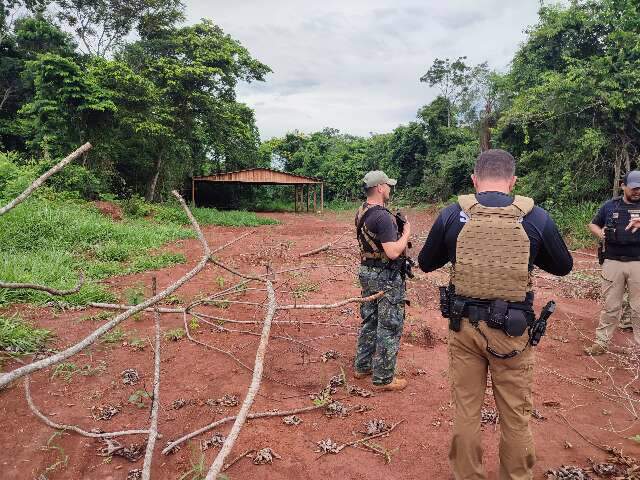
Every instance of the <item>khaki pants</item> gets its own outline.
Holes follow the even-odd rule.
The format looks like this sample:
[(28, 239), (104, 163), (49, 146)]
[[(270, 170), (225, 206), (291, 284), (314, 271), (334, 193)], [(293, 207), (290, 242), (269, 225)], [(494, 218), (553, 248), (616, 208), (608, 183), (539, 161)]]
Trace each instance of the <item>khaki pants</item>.
[[(532, 468), (536, 460), (532, 435), (529, 426), (532, 407), (532, 397), (531, 393), (533, 377), (534, 353), (530, 346), (523, 352), (510, 359), (499, 359), (486, 351), (487, 342), (476, 328), (465, 319), (462, 324), (460, 332), (449, 331), (448, 349), (449, 353), (449, 376), (455, 410), (453, 437), (449, 455), (449, 459), (456, 480), (483, 480), (487, 478), (482, 463), (481, 430), (481, 414), (487, 381), (487, 370), (490, 369), (494, 396), (500, 420), (499, 480), (533, 480)], [(492, 349), (500, 353), (506, 353), (523, 348), (528, 338), (527, 334), (516, 338), (510, 338), (501, 331), (487, 327), (483, 321), (478, 326), (486, 336)]]
[(623, 262), (614, 260), (606, 259), (602, 266), (602, 288), (603, 306), (600, 316), (599, 324), (596, 330), (596, 342), (603, 346), (607, 346), (613, 334), (621, 316), (625, 289), (629, 291), (629, 303), (631, 310), (631, 319), (635, 342), (640, 345), (640, 261)]

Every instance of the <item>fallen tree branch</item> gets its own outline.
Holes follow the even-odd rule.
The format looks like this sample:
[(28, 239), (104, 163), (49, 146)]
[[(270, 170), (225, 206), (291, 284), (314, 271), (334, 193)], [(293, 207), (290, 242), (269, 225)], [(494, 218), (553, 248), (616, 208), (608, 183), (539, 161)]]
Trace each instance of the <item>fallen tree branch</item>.
[(87, 142), (69, 155), (34, 181), (19, 195), (3, 207), (0, 208), (0, 217), (22, 202), (27, 198), (37, 189), (50, 177), (64, 168), (68, 164), (85, 153), (92, 148), (91, 144)]
[[(235, 420), (237, 416), (229, 416), (224, 418), (220, 419), (182, 437), (170, 443), (163, 449), (162, 454), (165, 455), (169, 454), (175, 447), (199, 435), (231, 421)], [(247, 419), (255, 419), (275, 417), (280, 417), (304, 413), (326, 407), (326, 405), (322, 404), (283, 411), (274, 411), (254, 413), (247, 415)]]
[(255, 230), (251, 230), (235, 238), (223, 245), (218, 247), (211, 252), (211, 255), (213, 255), (233, 244), (250, 235), (256, 232)]
[[(231, 333), (237, 333), (261, 337), (260, 333), (248, 330), (232, 329), (227, 328), (209, 321), (204, 318), (199, 314), (195, 312), (191, 312), (191, 314), (206, 324), (216, 329), (220, 332)], [(313, 350), (319, 351), (317, 348), (306, 344), (299, 340), (291, 337), (278, 335), (272, 335), (271, 338), (284, 340), (292, 342), (302, 346), (308, 349)]]
[(384, 294), (384, 291), (380, 291), (373, 295), (366, 297), (354, 297), (343, 300), (335, 303), (329, 304), (309, 304), (289, 305), (277, 306), (277, 310), (304, 309), (324, 309), (337, 308), (345, 305), (351, 303), (364, 303), (377, 300), (381, 298)]
[(330, 249), (332, 245), (333, 245), (342, 239), (348, 232), (347, 230), (346, 232), (342, 233), (339, 237), (332, 241), (322, 246), (306, 252), (300, 254), (299, 256), (300, 258), (305, 257), (311, 256), (313, 255)]
[(253, 372), (252, 380), (249, 388), (239, 412), (229, 433), (220, 451), (216, 457), (205, 479), (206, 480), (215, 480), (222, 469), (224, 465), (224, 461), (232, 449), (245, 422), (256, 395), (260, 387), (265, 355), (270, 333), (271, 323), (276, 311), (276, 299), (271, 280), (267, 279), (265, 281), (268, 292), (268, 304), (261, 338), (258, 347)]
[(249, 455), (250, 453), (254, 453), (256, 451), (253, 449), (248, 449), (240, 455), (238, 456), (230, 462), (226, 464), (223, 468), (223, 471), (225, 471), (242, 459)]
[[(183, 312), (183, 323), (187, 338), (190, 341), (197, 344), (223, 354), (227, 356), (244, 368), (253, 374), (254, 370), (243, 362), (231, 352), (209, 344), (196, 339), (191, 335), (189, 326), (187, 320), (187, 316), (186, 312)], [(265, 374), (262, 376), (270, 381), (294, 388), (298, 388), (300, 386), (277, 380)]]
[(81, 289), (84, 283), (85, 279), (83, 271), (79, 273), (78, 283), (72, 289), (66, 290), (58, 290), (47, 286), (28, 283), (20, 283), (0, 282), (0, 288), (11, 289), (27, 289), (43, 291), (55, 296), (64, 296), (76, 293)]
[(218, 261), (211, 257), (211, 262), (217, 266), (235, 275), (248, 280), (253, 280), (257, 281), (264, 282), (265, 280), (264, 276), (255, 276), (247, 274), (242, 273)]
[(153, 305), (170, 295), (204, 269), (210, 256), (210, 249), (197, 222), (181, 196), (175, 190), (173, 194), (177, 197), (190, 220), (204, 251), (202, 258), (198, 264), (177, 281), (158, 294), (137, 305), (117, 316), (97, 329), (78, 343), (58, 353), (51, 356), (15, 369), (10, 372), (0, 375), (0, 389), (15, 380), (31, 373), (56, 364), (76, 354), (95, 342), (105, 333), (109, 331), (125, 320)]
[(38, 409), (35, 405), (30, 392), (30, 377), (26, 374), (24, 381), (25, 396), (29, 407), (34, 414), (45, 424), (54, 429), (67, 431), (71, 431), (90, 438), (111, 438), (120, 436), (131, 435), (148, 434), (149, 430), (131, 430), (99, 433), (89, 432), (74, 425), (59, 424), (52, 421), (41, 412)]
[[(153, 456), (153, 452), (158, 434), (158, 419), (160, 395), (160, 313), (156, 306), (154, 314), (155, 334), (154, 363), (154, 372), (153, 399), (151, 415), (151, 419), (142, 472), (142, 480), (150, 480), (151, 474), (151, 465)], [(155, 296), (157, 292), (157, 281), (155, 275), (152, 279), (152, 292)]]
[[(134, 305), (115, 304), (109, 303), (93, 302), (89, 302), (86, 306), (105, 309), (112, 310), (128, 310), (134, 307)], [(160, 313), (183, 313), (185, 308), (175, 308), (157, 307), (157, 310)], [(156, 308), (151, 307), (143, 309), (145, 310), (143, 311), (152, 312), (156, 311)]]

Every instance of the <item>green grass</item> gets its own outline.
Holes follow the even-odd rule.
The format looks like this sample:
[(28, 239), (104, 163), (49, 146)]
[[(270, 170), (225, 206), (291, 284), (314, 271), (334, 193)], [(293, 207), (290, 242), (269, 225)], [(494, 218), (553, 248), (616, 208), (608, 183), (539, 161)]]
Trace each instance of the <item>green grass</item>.
[(174, 329), (168, 330), (164, 332), (164, 339), (168, 341), (178, 341), (182, 339), (185, 335), (186, 333), (184, 329), (180, 328), (178, 328)]
[[(64, 301), (78, 306), (91, 302), (109, 302), (117, 299), (97, 282), (107, 277), (163, 268), (186, 261), (184, 254), (154, 251), (162, 245), (175, 240), (195, 237), (186, 216), (177, 203), (158, 205), (143, 204), (140, 208), (147, 218), (128, 216), (123, 222), (115, 222), (99, 213), (91, 204), (82, 201), (56, 198), (47, 198), (43, 195), (28, 200), (0, 218), (0, 243), (2, 250), (0, 261), (0, 279), (9, 282), (44, 284), (59, 289), (69, 289), (76, 285), (79, 270), (83, 270), (87, 276), (85, 284), (78, 293), (64, 297)], [(273, 220), (257, 217), (255, 213), (234, 211), (222, 212), (212, 209), (198, 208), (193, 210), (201, 225), (253, 226), (277, 223)], [(0, 294), (0, 306), (15, 303), (43, 303), (52, 299), (46, 293), (30, 290), (13, 290), (1, 289)]]
[(0, 316), (0, 350), (4, 350), (20, 354), (26, 354), (35, 352), (41, 349), (52, 335), (51, 332), (45, 329), (39, 329), (24, 321), (17, 317), (6, 318)]
[(595, 246), (597, 242), (588, 229), (588, 225), (593, 218), (599, 207), (599, 203), (591, 202), (584, 203), (561, 207), (554, 207), (549, 211), (570, 248), (575, 249)]

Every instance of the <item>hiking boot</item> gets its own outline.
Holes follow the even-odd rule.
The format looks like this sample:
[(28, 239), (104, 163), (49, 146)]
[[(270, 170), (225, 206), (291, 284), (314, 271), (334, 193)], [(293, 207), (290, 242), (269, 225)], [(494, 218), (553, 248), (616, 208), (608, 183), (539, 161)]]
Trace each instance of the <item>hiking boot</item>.
[(370, 375), (372, 375), (372, 371), (360, 372), (356, 370), (355, 369), (353, 376), (357, 379), (362, 379)]
[(402, 379), (400, 378), (394, 377), (391, 383), (383, 385), (373, 385), (375, 391), (398, 391), (402, 390), (406, 387), (408, 383), (406, 379)]
[(598, 343), (595, 343), (588, 347), (585, 347), (584, 350), (585, 354), (589, 356), (598, 356), (606, 353), (607, 349), (603, 346)]

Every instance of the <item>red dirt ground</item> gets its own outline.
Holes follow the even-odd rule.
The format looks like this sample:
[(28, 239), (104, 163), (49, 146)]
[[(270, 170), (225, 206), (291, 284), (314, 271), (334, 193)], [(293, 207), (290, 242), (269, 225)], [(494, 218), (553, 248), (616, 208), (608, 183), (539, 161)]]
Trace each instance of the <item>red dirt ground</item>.
[[(446, 271), (426, 275), (419, 272), (409, 284), (410, 301), (397, 369), (410, 381), (407, 390), (397, 393), (382, 393), (370, 398), (350, 397), (342, 387), (334, 396), (348, 406), (363, 404), (372, 410), (329, 419), (322, 409), (300, 415), (304, 423), (289, 427), (279, 418), (252, 420), (245, 425), (229, 460), (248, 450), (269, 447), (281, 456), (270, 465), (254, 465), (249, 458), (240, 460), (225, 473), (232, 479), (452, 479), (447, 460), (452, 415), (447, 381), (446, 326), (438, 311), (436, 285), (446, 282)], [(603, 462), (606, 454), (591, 446), (564, 422), (561, 415), (592, 441), (624, 449), (625, 455), (640, 456), (640, 446), (627, 438), (640, 432), (640, 428), (623, 405), (608, 400), (592, 389), (610, 390), (609, 378), (591, 359), (580, 354), (586, 340), (571, 323), (590, 337), (599, 309), (595, 300), (565, 297), (588, 296), (579, 277), (560, 282), (550, 277), (537, 278), (537, 308), (553, 297), (560, 305), (538, 350), (534, 398), (536, 410), (546, 418), (532, 421), (537, 450), (536, 478), (545, 478), (544, 471), (565, 464), (588, 465), (587, 458)], [(255, 233), (219, 253), (218, 258), (241, 271), (263, 273), (268, 262), (276, 269), (313, 264), (318, 267), (279, 276), (278, 303), (324, 303), (359, 295), (355, 274), (354, 249), (338, 249), (301, 259), (297, 255), (324, 244), (352, 228), (352, 213), (269, 214), (283, 223), (257, 228)], [(237, 407), (210, 406), (205, 402), (231, 393), (243, 399), (252, 374), (227, 357), (183, 339), (176, 342), (163, 340), (160, 427), (163, 438), (157, 442), (152, 477), (177, 480), (200, 459), (200, 443), (216, 432), (227, 434), (230, 424), (198, 437), (170, 457), (159, 454), (166, 442), (236, 411)], [(91, 376), (74, 375), (70, 381), (52, 377), (52, 368), (32, 375), (32, 393), (37, 406), (54, 421), (110, 431), (148, 427), (149, 408), (139, 408), (127, 400), (138, 388), (151, 391), (153, 351), (149, 345), (141, 352), (121, 342), (114, 344), (99, 343), (70, 360), (80, 367), (105, 364), (105, 372)], [(338, 323), (343, 326), (274, 325), (272, 335), (290, 335), (313, 348), (272, 337), (268, 349), (262, 386), (252, 411), (287, 409), (311, 405), (309, 393), (317, 392), (343, 367), (349, 383), (367, 388), (369, 380), (354, 380), (351, 369), (358, 318), (357, 305), (352, 304), (333, 310), (280, 312), (276, 318)], [(100, 442), (70, 433), (50, 439), (54, 433), (29, 411), (20, 381), (0, 393), (0, 408), (3, 426), (0, 432), (0, 477), (4, 479), (125, 479), (129, 470), (142, 467), (142, 459), (132, 463), (118, 456), (109, 461), (97, 455)], [(103, 319), (85, 319), (100, 312), (95, 309), (59, 312), (53, 309), (22, 306), (10, 310), (56, 333), (55, 348), (65, 347), (91, 332)], [(352, 440), (367, 420), (382, 419), (389, 423), (405, 420), (389, 437), (375, 440), (393, 453), (390, 464), (367, 450), (348, 448), (337, 455), (318, 456), (315, 443), (328, 437), (341, 444)], [(105, 282), (121, 295), (127, 288), (144, 285), (148, 295), (152, 275), (157, 275), (160, 290), (175, 280), (198, 261), (201, 251), (196, 239), (169, 245), (168, 249), (186, 254), (187, 264), (159, 271), (110, 279)], [(253, 364), (258, 337), (218, 332), (202, 323), (195, 334), (198, 339), (232, 351), (246, 364)], [(236, 281), (230, 274), (212, 265), (176, 293), (181, 304), (202, 294), (214, 292)], [(489, 478), (496, 478), (499, 427), (483, 426), (485, 457)], [(206, 307), (208, 313), (234, 319), (262, 319), (263, 307), (232, 304), (225, 308)], [(153, 320), (149, 313), (120, 325), (130, 339), (153, 337)], [(248, 229), (209, 227), (204, 230), (212, 248), (225, 243)], [(416, 256), (432, 220), (430, 213), (413, 211), (412, 224), (417, 237), (413, 252)], [(91, 408), (108, 404), (120, 405), (121, 412), (108, 421), (92, 419)], [(576, 266), (586, 275), (597, 275), (595, 259), (588, 253), (576, 254)], [(119, 373), (128, 368), (137, 368), (142, 381), (136, 386), (124, 386)], [(627, 374), (608, 356), (602, 360), (621, 385)], [(163, 331), (182, 327), (181, 315), (163, 314)], [(264, 291), (248, 291), (238, 299), (263, 303)], [(340, 351), (340, 358), (321, 362), (320, 355), (329, 350)], [(211, 448), (203, 452), (206, 470), (219, 449)], [(122, 443), (144, 443), (143, 436), (119, 437)], [(629, 343), (630, 334), (619, 332), (614, 340), (619, 344)], [(230, 328), (259, 330), (259, 326), (224, 324)], [(184, 407), (173, 410), (172, 403), (179, 398), (188, 401)], [(636, 382), (630, 390), (639, 399)], [(346, 263), (349, 269), (327, 266)], [(487, 406), (494, 405), (488, 389)], [(549, 372), (557, 371), (565, 380)]]

